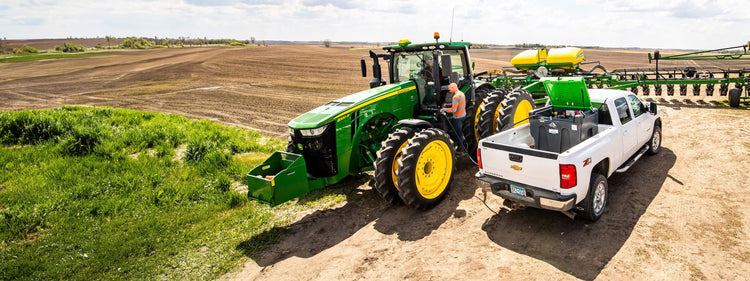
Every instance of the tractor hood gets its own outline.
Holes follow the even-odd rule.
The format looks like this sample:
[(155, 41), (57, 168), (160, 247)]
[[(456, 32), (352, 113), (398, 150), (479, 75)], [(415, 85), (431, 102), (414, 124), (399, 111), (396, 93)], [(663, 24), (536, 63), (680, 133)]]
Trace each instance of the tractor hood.
[(391, 94), (403, 89), (407, 89), (415, 86), (414, 82), (410, 81), (381, 86), (356, 93), (350, 95), (333, 101), (314, 109), (295, 118), (288, 123), (289, 127), (295, 129), (311, 129), (320, 127), (355, 110), (378, 101), (379, 100), (386, 97)]

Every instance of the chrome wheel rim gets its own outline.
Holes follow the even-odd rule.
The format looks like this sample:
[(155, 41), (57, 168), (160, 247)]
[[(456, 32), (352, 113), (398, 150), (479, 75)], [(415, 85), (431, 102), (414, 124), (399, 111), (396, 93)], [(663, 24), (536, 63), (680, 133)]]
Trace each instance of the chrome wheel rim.
[(660, 142), (660, 133), (659, 131), (655, 131), (652, 138), (651, 146), (652, 150), (656, 150), (659, 148)]
[(600, 214), (603, 210), (605, 202), (606, 193), (605, 189), (604, 184), (603, 182), (600, 182), (597, 186), (595, 190), (594, 199), (594, 211), (596, 214)]

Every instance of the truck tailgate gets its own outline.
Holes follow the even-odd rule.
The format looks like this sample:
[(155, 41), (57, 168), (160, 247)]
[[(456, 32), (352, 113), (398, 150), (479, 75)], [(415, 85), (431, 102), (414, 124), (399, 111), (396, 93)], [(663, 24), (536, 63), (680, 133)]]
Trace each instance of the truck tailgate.
[(515, 146), (501, 144), (491, 141), (485, 141), (482, 145), (481, 155), (483, 168), (482, 172), (488, 175), (548, 190), (558, 192), (560, 183), (559, 172), (558, 154), (554, 153)]

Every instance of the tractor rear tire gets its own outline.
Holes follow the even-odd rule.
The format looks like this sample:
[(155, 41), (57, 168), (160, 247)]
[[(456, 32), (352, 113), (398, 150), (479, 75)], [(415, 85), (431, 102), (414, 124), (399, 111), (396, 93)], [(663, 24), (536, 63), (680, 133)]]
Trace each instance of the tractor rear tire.
[(402, 151), (403, 155), (399, 160), (398, 180), (399, 194), (404, 203), (409, 207), (419, 210), (426, 210), (435, 206), (445, 198), (453, 179), (455, 171), (455, 154), (453, 142), (447, 133), (439, 129), (431, 128), (422, 131), (409, 140), (408, 144)]
[(497, 126), (496, 122), (502, 102), (511, 91), (509, 88), (500, 88), (486, 96), (478, 107), (479, 111), (475, 114), (474, 118), (476, 118), (476, 132), (477, 140), (490, 136), (496, 133)]
[(502, 103), (499, 116), (497, 118), (497, 132), (501, 132), (514, 127), (529, 123), (528, 122), (529, 112), (534, 109), (534, 102), (530, 93), (523, 89), (519, 89), (512, 92)]
[(477, 132), (477, 122), (480, 111), (480, 106), (482, 105), (483, 101), (493, 90), (493, 89), (487, 87), (483, 87), (475, 90), (476, 98), (471, 106), (466, 108), (467, 115), (463, 122), (463, 135), (466, 141), (467, 153), (472, 160), (476, 162), (476, 151), (479, 138)]
[(729, 91), (729, 106), (732, 107), (739, 107), (742, 90), (738, 88), (734, 88)]
[(409, 139), (415, 135), (414, 129), (410, 128), (401, 128), (390, 134), (387, 139), (383, 141), (381, 149), (376, 153), (377, 158), (374, 164), (374, 186), (379, 195), (386, 201), (394, 205), (404, 204), (398, 194), (397, 180), (398, 162), (402, 155), (402, 150), (407, 144)]

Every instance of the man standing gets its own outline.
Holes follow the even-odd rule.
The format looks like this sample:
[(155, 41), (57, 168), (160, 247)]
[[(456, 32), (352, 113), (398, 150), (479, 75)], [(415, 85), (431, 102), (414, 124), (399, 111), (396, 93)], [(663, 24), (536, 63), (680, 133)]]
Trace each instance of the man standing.
[(462, 125), (463, 121), (466, 116), (465, 103), (466, 105), (465, 96), (463, 92), (459, 91), (456, 83), (451, 83), (448, 88), (451, 94), (453, 94), (451, 107), (448, 107), (441, 109), (441, 112), (445, 112), (452, 113), (453, 117), (451, 121), (454, 132), (457, 137), (457, 140), (459, 144), (459, 149), (462, 151), (466, 151), (463, 144), (463, 140)]

